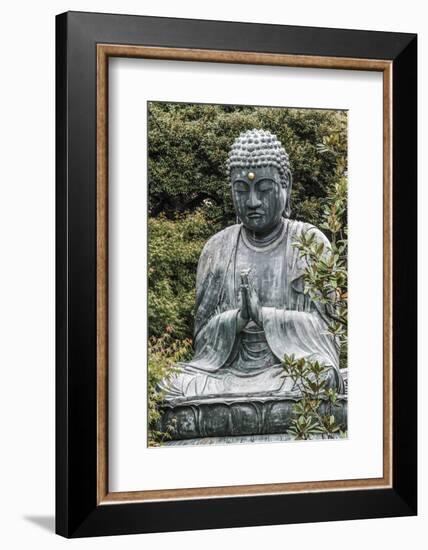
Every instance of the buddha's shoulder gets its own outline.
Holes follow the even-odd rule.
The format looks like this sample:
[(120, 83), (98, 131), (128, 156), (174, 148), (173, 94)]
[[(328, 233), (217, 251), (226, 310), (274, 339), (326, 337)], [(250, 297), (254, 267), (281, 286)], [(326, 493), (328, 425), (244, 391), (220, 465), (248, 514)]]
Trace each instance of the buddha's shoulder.
[(297, 238), (303, 235), (308, 235), (313, 234), (316, 240), (326, 243), (330, 243), (327, 238), (322, 231), (313, 224), (297, 220), (287, 219), (288, 227), (289, 234), (296, 238)]
[(204, 247), (204, 251), (213, 251), (214, 249), (221, 250), (229, 243), (232, 243), (236, 239), (240, 229), (240, 224), (235, 224), (224, 229), (216, 233), (208, 239)]

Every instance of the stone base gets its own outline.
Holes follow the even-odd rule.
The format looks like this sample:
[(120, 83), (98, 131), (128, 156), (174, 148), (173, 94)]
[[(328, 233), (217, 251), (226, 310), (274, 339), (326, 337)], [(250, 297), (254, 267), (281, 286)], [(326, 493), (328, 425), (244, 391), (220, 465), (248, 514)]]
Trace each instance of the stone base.
[[(267, 434), (265, 435), (237, 436), (221, 437), (210, 437), (190, 439), (174, 440), (165, 442), (161, 445), (170, 447), (183, 446), (197, 446), (238, 444), (259, 443), (272, 443), (289, 441), (293, 441), (295, 440), (293, 436), (286, 434)], [(311, 440), (327, 440), (326, 436), (319, 435), (315, 435), (311, 436)], [(328, 439), (341, 439), (339, 435), (334, 434), (334, 435)]]
[[(229, 398), (217, 396), (209, 396), (203, 399), (189, 399), (177, 400), (165, 405), (160, 429), (166, 431), (167, 426), (174, 426), (173, 440), (181, 440), (201, 438), (247, 436), (270, 434), (286, 434), (294, 415), (292, 411), (294, 404), (300, 399), (294, 395), (277, 396), (261, 394), (257, 395), (234, 396)], [(347, 424), (347, 395), (341, 395), (338, 400), (338, 406), (332, 409), (337, 423)], [(329, 414), (329, 404), (321, 404), (320, 414)]]

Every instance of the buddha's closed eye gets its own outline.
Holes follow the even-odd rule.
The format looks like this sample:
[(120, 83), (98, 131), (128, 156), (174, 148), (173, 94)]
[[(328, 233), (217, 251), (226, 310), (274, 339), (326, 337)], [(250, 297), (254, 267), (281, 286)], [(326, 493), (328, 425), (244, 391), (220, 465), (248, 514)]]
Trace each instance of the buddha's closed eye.
[(264, 192), (271, 191), (273, 188), (274, 184), (275, 183), (270, 180), (262, 180), (258, 185), (258, 189), (260, 192)]
[(244, 182), (237, 182), (234, 184), (234, 188), (235, 192), (240, 193), (248, 193), (249, 191), (249, 185)]

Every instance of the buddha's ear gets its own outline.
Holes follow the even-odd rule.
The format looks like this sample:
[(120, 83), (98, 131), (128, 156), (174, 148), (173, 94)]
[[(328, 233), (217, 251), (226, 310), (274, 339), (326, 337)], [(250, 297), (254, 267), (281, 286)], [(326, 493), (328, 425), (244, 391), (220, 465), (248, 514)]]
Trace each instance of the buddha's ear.
[(287, 178), (288, 182), (286, 190), (287, 194), (286, 202), (284, 210), (283, 215), (285, 218), (289, 218), (291, 214), (291, 199), (292, 185), (293, 181), (292, 174), (290, 170), (287, 170)]

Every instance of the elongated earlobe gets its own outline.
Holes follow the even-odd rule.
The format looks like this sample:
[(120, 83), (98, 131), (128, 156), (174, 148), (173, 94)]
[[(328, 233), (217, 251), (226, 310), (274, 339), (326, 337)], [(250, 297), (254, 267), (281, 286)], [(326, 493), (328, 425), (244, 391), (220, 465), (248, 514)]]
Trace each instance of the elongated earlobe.
[(291, 171), (287, 169), (287, 177), (288, 181), (287, 190), (287, 197), (283, 215), (285, 218), (289, 218), (291, 214), (291, 194), (293, 181)]

